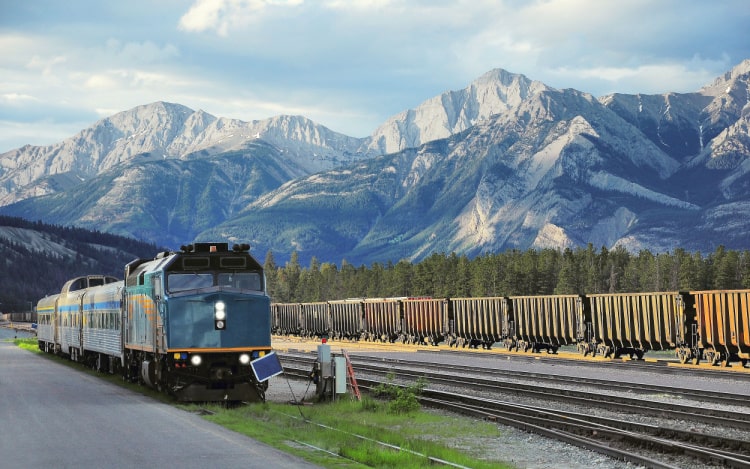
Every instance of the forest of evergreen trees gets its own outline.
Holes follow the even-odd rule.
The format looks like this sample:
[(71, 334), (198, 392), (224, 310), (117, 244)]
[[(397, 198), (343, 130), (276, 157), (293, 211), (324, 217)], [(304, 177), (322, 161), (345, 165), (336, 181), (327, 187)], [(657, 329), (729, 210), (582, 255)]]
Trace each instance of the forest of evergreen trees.
[[(284, 266), (277, 266), (270, 251), (266, 256), (265, 265), (271, 299), (275, 302), (309, 302), (368, 297), (466, 297), (623, 292), (678, 291), (750, 288), (750, 251), (727, 250), (722, 246), (708, 254), (677, 249), (670, 253), (653, 254), (647, 250), (631, 253), (621, 247), (610, 250), (589, 245), (585, 248), (567, 249), (515, 250), (469, 258), (465, 255), (436, 253), (417, 263), (404, 260), (356, 267), (344, 261), (338, 266), (332, 263), (321, 263), (314, 258), (307, 267), (301, 266), (296, 251)], [(55, 226), (0, 216), (0, 226), (33, 230), (76, 253), (74, 257), (62, 257), (59, 253), (34, 251), (24, 244), (0, 238), (0, 251), (4, 268), (0, 270), (0, 312), (24, 311), (46, 294), (58, 292), (65, 281), (75, 276), (98, 273), (122, 277), (124, 265), (137, 257), (148, 258), (165, 249), (128, 238), (80, 229)]]
[(705, 255), (699, 252), (690, 253), (678, 248), (671, 253), (654, 254), (645, 249), (634, 255), (620, 246), (610, 251), (604, 247), (597, 250), (590, 243), (587, 248), (529, 250), (525, 251), (511, 250), (497, 254), (488, 254), (470, 259), (464, 255), (437, 253), (418, 263), (405, 261), (356, 267), (343, 261), (340, 267), (330, 263), (320, 263), (314, 257), (308, 267), (301, 267), (296, 251), (284, 266), (277, 266), (271, 252), (266, 255), (265, 264), (270, 296), (273, 302), (312, 302), (367, 297), (483, 297), (525, 295), (708, 290), (750, 288), (750, 251), (732, 251), (720, 246), (712, 253)]

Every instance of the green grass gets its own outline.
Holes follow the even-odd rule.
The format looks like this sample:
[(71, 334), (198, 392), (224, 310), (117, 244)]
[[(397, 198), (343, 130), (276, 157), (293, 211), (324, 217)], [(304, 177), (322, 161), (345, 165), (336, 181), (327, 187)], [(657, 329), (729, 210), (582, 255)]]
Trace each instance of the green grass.
[(16, 338), (12, 340), (16, 345), (23, 349), (31, 351), (37, 353), (41, 353), (38, 346), (38, 342), (36, 338)]
[[(389, 411), (389, 402), (364, 397), (361, 403), (344, 398), (334, 403), (320, 403), (313, 406), (296, 407), (288, 404), (265, 403), (230, 409), (219, 406), (208, 407), (214, 414), (204, 416), (208, 420), (325, 467), (350, 468), (366, 467), (385, 468), (421, 468), (434, 467), (436, 463), (427, 458), (435, 458), (461, 466), (475, 468), (492, 468), (507, 467), (499, 461), (483, 460), (483, 444), (503, 436), (496, 425), (467, 418), (450, 416), (419, 410), (406, 413)], [(198, 409), (188, 405), (189, 411)]]

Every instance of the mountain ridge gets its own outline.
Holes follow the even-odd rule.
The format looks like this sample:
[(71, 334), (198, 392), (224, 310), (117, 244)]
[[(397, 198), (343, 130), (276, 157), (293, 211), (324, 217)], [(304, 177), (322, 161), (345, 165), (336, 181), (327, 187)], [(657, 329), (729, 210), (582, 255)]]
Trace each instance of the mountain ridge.
[[(612, 94), (598, 98), (574, 89), (559, 90), (502, 69), (488, 71), (461, 90), (449, 91), (388, 119), (364, 140), (343, 136), (299, 116), (283, 116), (250, 123), (216, 117), (178, 105), (156, 103), (152, 112), (118, 113), (128, 125), (113, 119), (115, 129), (132, 129), (129, 151), (110, 152), (106, 165), (99, 155), (86, 165), (62, 161), (47, 167), (34, 182), (14, 191), (13, 180), (27, 161), (8, 152), (0, 156), (1, 203), (16, 202), (1, 208), (0, 213), (24, 214), (67, 224), (108, 227), (116, 232), (169, 244), (204, 239), (228, 239), (285, 254), (297, 249), (305, 256), (334, 261), (344, 258), (360, 262), (404, 258), (417, 260), (437, 250), (476, 254), (507, 249), (578, 246), (590, 242), (610, 247), (669, 249), (679, 246), (710, 251), (717, 238), (729, 247), (747, 248), (747, 240), (735, 230), (747, 229), (750, 204), (750, 140), (747, 121), (750, 114), (750, 60), (746, 60), (696, 92), (653, 95)], [(158, 142), (148, 136), (154, 122), (167, 122), (168, 131)], [(69, 191), (87, 175), (86, 190)], [(128, 199), (128, 184), (143, 196)], [(54, 162), (50, 152), (36, 152), (46, 162)], [(141, 123), (147, 122), (146, 132), (135, 133)], [(168, 118), (158, 113), (170, 109), (175, 115)], [(183, 189), (161, 187), (170, 181)], [(26, 160), (34, 152), (22, 146)], [(158, 178), (145, 177), (150, 171), (161, 174)], [(85, 216), (75, 212), (88, 206)]]

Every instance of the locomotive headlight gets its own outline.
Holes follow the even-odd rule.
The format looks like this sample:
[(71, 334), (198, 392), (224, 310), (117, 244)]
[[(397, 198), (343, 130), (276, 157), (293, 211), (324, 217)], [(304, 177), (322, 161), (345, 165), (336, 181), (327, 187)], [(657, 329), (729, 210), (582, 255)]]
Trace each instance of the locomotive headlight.
[(226, 318), (225, 303), (221, 301), (219, 301), (215, 303), (215, 319), (218, 320), (223, 320)]
[(239, 362), (243, 365), (247, 365), (250, 361), (250, 356), (247, 354), (241, 354), (239, 357)]
[(225, 323), (226, 316), (225, 303), (221, 301), (217, 301), (214, 306), (215, 309), (214, 314), (214, 324), (216, 330), (224, 330), (226, 327), (226, 321)]
[(191, 364), (195, 366), (199, 366), (202, 362), (202, 359), (200, 355), (192, 355), (190, 359)]

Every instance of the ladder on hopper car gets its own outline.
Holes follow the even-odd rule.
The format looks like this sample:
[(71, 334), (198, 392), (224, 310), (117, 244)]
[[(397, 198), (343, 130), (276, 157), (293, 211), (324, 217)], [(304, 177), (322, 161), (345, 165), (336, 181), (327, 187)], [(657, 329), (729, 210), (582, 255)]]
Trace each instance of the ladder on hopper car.
[(342, 353), (345, 357), (347, 370), (347, 385), (356, 397), (358, 401), (361, 401), (361, 396), (354, 372), (349, 355), (346, 351), (342, 349)]

